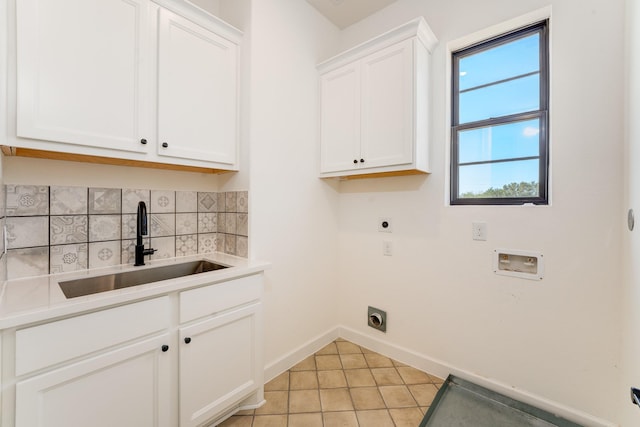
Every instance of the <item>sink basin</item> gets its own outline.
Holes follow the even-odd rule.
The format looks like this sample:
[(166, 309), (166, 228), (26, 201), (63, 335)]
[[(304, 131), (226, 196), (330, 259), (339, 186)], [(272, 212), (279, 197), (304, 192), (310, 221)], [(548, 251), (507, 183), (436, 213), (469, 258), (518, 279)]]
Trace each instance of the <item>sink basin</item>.
[(201, 273), (227, 268), (227, 266), (203, 260), (183, 263), (112, 274), (59, 282), (60, 287), (67, 298), (71, 298), (109, 291), (124, 288)]

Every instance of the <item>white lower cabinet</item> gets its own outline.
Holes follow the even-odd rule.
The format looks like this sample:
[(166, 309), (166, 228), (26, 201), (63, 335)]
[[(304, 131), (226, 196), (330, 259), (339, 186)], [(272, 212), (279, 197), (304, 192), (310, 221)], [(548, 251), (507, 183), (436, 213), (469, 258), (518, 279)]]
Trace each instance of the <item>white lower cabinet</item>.
[(16, 386), (16, 426), (61, 427), (83, 426), (102, 427), (126, 426), (137, 427), (171, 427), (169, 412), (170, 404), (169, 386), (170, 358), (168, 352), (161, 349), (168, 341), (168, 333), (160, 336), (131, 345), (18, 382)]
[(221, 412), (227, 407), (245, 396), (257, 387), (256, 379), (258, 374), (256, 343), (258, 327), (257, 321), (260, 310), (260, 304), (252, 305), (225, 315), (215, 317), (180, 329), (180, 421), (180, 427), (197, 426)]
[(263, 401), (262, 312), (262, 274), (254, 274), (241, 278), (202, 286), (180, 292), (170, 292), (162, 296), (61, 319), (2, 331), (3, 357), (2, 372), (2, 402), (1, 427), (184, 427), (209, 425), (248, 405), (257, 406)]

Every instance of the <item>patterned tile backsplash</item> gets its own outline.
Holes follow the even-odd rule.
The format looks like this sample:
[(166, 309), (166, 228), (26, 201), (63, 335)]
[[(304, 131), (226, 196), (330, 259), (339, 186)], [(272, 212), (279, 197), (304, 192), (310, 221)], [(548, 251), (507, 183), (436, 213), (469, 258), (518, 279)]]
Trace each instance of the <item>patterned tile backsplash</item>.
[(149, 233), (145, 238), (145, 246), (158, 250), (150, 259), (165, 258), (217, 251), (247, 258), (248, 248), (248, 192), (206, 192), (49, 186), (5, 185), (7, 248), (7, 278), (11, 279), (133, 263), (136, 229), (136, 213), (139, 200), (147, 204)]

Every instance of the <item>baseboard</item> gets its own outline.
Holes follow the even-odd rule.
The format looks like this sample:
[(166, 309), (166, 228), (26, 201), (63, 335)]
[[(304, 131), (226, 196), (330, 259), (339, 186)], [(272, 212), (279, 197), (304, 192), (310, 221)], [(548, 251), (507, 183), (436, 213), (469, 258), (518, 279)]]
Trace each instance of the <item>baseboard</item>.
[(306, 342), (306, 343), (295, 349), (281, 358), (265, 366), (264, 378), (266, 383), (287, 370), (333, 341), (340, 337), (338, 327), (331, 329), (324, 333)]
[(615, 427), (615, 424), (545, 398), (513, 387), (498, 381), (482, 377), (470, 372), (452, 366), (442, 361), (418, 353), (403, 347), (391, 344), (383, 340), (362, 333), (346, 327), (337, 327), (338, 336), (344, 339), (413, 367), (444, 378), (451, 374), (512, 398), (555, 414), (568, 420), (590, 427)]

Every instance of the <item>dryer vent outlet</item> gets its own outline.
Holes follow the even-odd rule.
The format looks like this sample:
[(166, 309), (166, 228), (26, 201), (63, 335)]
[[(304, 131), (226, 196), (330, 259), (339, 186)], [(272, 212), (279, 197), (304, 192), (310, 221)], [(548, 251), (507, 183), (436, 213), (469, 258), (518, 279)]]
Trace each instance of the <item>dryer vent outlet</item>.
[(385, 311), (369, 306), (368, 309), (368, 325), (373, 328), (381, 331), (386, 333), (387, 321), (387, 315)]

